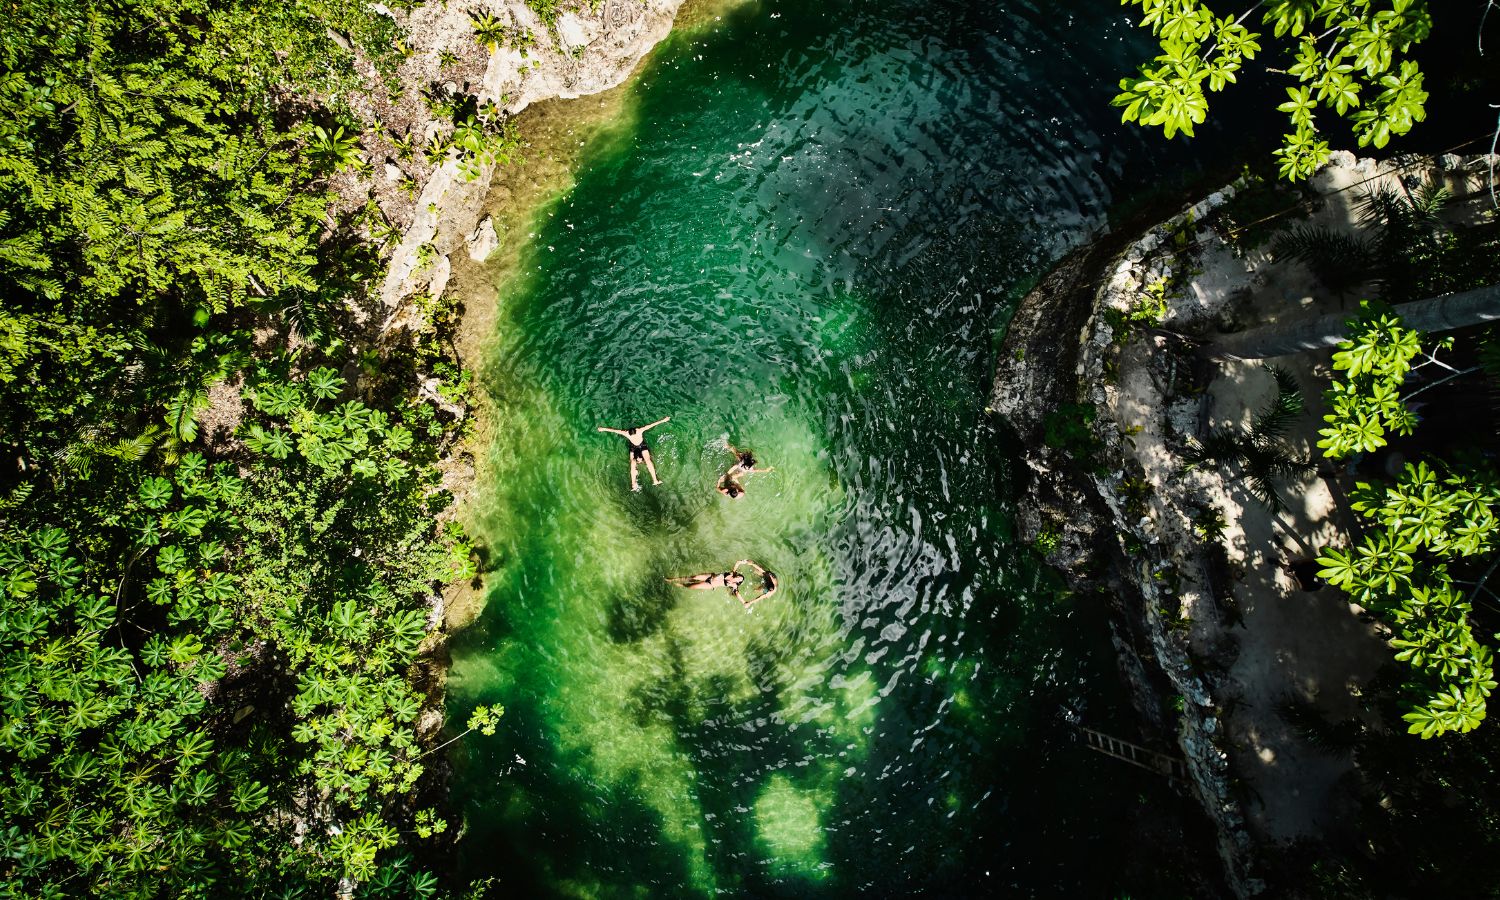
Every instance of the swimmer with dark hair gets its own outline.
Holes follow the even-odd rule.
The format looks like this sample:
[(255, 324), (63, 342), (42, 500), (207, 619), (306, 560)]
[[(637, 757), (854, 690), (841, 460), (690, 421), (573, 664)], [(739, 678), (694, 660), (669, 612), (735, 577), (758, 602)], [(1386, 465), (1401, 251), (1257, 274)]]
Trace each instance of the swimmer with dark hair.
[[(737, 561), (729, 571), (720, 573), (705, 573), (667, 578), (667, 582), (687, 589), (704, 590), (725, 589), (748, 610), (755, 604), (775, 594), (780, 589), (775, 574), (747, 559)], [(752, 568), (761, 576), (763, 581), (762, 594), (748, 599), (739, 592), (746, 579), (739, 571), (743, 565)]]
[(621, 430), (613, 428), (599, 427), (597, 431), (617, 434), (625, 438), (628, 444), (631, 490), (639, 492), (638, 473), (638, 464), (643, 462), (651, 476), (653, 486), (662, 484), (657, 475), (649, 446), (645, 442), (645, 431), (670, 421), (670, 415), (648, 425)]
[(749, 451), (736, 448), (732, 445), (726, 443), (727, 450), (736, 456), (736, 461), (719, 480), (716, 486), (717, 491), (731, 500), (742, 499), (746, 492), (742, 479), (753, 474), (762, 474), (772, 472), (775, 467), (756, 468), (754, 455)]
[(741, 565), (752, 567), (761, 576), (763, 583), (761, 594), (748, 600), (740, 598), (747, 611), (755, 604), (776, 594), (779, 589), (779, 584), (775, 574), (750, 560), (745, 559), (737, 561), (734, 568), (736, 572)]

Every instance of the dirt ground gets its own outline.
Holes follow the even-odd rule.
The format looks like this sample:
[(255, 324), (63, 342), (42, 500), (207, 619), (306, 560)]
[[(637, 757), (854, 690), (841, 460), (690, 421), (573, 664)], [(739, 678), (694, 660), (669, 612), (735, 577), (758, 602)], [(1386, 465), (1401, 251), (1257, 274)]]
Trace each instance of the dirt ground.
[[(1227, 636), (1236, 647), (1217, 695), (1232, 769), (1247, 797), (1244, 812), (1253, 834), (1272, 843), (1335, 833), (1347, 822), (1353, 798), (1345, 780), (1356, 768), (1350, 754), (1319, 749), (1290, 723), (1284, 711), (1289, 702), (1311, 707), (1332, 723), (1360, 715), (1360, 692), (1391, 655), (1380, 628), (1335, 589), (1302, 590), (1288, 569), (1290, 563), (1315, 559), (1325, 548), (1351, 542), (1351, 514), (1336, 501), (1334, 466), (1280, 484), (1286, 510), (1273, 513), (1234, 479), (1203, 472), (1174, 484), (1163, 464), (1173, 454), (1163, 437), (1145, 433), (1136, 439), (1136, 454), (1149, 469), (1162, 473), (1162, 490), (1193, 491), (1179, 500), (1200, 507), (1208, 503), (1222, 513), (1233, 603), (1225, 610), (1194, 615), (1190, 641), (1204, 657), (1223, 650)], [(1176, 311), (1184, 326), (1194, 321), (1239, 329), (1334, 312), (1354, 312), (1361, 297), (1357, 291), (1341, 296), (1322, 286), (1304, 263), (1274, 259), (1264, 248), (1240, 254), (1203, 228), (1190, 281)], [(1331, 350), (1263, 360), (1220, 361), (1199, 401), (1184, 403), (1175, 415), (1184, 432), (1193, 426), (1181, 420), (1194, 413), (1199, 438), (1223, 427), (1244, 433), (1277, 391), (1266, 365), (1279, 367), (1295, 377), (1308, 408), (1283, 439), (1289, 449), (1309, 460), (1322, 461), (1316, 444), (1325, 409), (1321, 400), (1331, 376)], [(1303, 223), (1358, 234), (1357, 202), (1367, 191), (1383, 186), (1402, 191), (1397, 166), (1341, 155), (1311, 181), (1321, 201)], [(1460, 195), (1451, 206), (1459, 216), (1482, 191), (1482, 180), (1434, 170), (1430, 164), (1405, 171), (1407, 177), (1441, 178)], [(1138, 393), (1120, 408), (1164, 402), (1159, 394), (1132, 392), (1130, 378), (1122, 375), (1122, 393)]]

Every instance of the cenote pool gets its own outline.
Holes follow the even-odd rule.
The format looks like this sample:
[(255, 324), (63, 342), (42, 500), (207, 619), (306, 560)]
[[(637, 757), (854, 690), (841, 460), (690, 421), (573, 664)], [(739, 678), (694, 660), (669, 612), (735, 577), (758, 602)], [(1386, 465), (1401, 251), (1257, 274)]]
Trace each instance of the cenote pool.
[[(1120, 128), (1108, 101), (1115, 80), (1143, 47), (1116, 4), (869, 0), (744, 5), (662, 44), (630, 88), (623, 120), (583, 148), (575, 188), (540, 212), (519, 265), (505, 276), (484, 380), (497, 412), (472, 516), (488, 556), (486, 611), (454, 640), (450, 713), (461, 723), (474, 703), (503, 703), (508, 711), (494, 737), (470, 736), (455, 759), (454, 796), (466, 819), (458, 864), (466, 876), (495, 876), (507, 896), (647, 897), (762, 896), (1174, 896), (1181, 855), (1211, 852), (1205, 839), (1186, 848), (1161, 839), (1182, 803), (1149, 775), (1090, 754), (1071, 740), (1060, 710), (1078, 708), (1097, 726), (1130, 728), (1103, 611), (1064, 594), (1013, 538), (1008, 517), (1012, 453), (984, 416), (996, 342), (1015, 297), (1117, 202), (1144, 190), (1167, 154), (1160, 139)], [(749, 614), (724, 594), (675, 590), (664, 577), (722, 569), (747, 556), (775, 570), (785, 587)], [(664, 486), (629, 492), (624, 441), (595, 431), (669, 416), (650, 436)], [(713, 491), (730, 440), (776, 470), (749, 479), (747, 499), (731, 504)]]

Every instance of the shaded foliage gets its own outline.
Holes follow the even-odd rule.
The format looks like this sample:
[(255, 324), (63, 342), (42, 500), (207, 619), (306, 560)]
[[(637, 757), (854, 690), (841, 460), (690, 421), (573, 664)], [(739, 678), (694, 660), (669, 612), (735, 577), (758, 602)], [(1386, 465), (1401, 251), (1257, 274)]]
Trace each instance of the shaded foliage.
[[(447, 828), (434, 811), (412, 809), (426, 765), (415, 725), (426, 698), (413, 687), (413, 663), (430, 631), (430, 600), (438, 584), (474, 572), (462, 532), (433, 522), (448, 500), (432, 464), (459, 427), (450, 414), (390, 379), (350, 384), (348, 306), (378, 270), (378, 252), (330, 212), (329, 174), (364, 167), (351, 112), (336, 99), (364, 86), (352, 66), (356, 52), (387, 74), (398, 57), (395, 21), (354, 0), (298, 0), (276, 3), (129, 0), (104, 6), (28, 0), (9, 5), (0, 41), (0, 445), (7, 451), (0, 477), (0, 807), (0, 895), (19, 897), (327, 896), (347, 877), (368, 897), (432, 897), (439, 885), (400, 850)], [(305, 339), (278, 357), (266, 316), (285, 317)], [(238, 409), (211, 448), (204, 436), (215, 406)]]
[(1288, 371), (1268, 365), (1267, 370), (1275, 380), (1276, 392), (1268, 403), (1254, 418), (1248, 431), (1242, 432), (1233, 428), (1218, 428), (1201, 442), (1190, 437), (1181, 455), (1189, 467), (1208, 464), (1228, 468), (1259, 503), (1274, 511), (1286, 507), (1277, 488), (1277, 480), (1291, 478), (1312, 470), (1313, 466), (1308, 459), (1290, 449), (1285, 442), (1286, 431), (1294, 421), (1305, 413), (1305, 404), (1295, 379)]

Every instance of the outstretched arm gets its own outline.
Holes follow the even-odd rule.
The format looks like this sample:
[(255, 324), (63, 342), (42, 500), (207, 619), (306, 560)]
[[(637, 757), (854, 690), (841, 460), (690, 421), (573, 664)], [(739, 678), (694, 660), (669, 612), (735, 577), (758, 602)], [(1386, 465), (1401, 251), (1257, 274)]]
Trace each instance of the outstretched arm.
[(643, 432), (669, 421), (671, 417), (668, 416), (641, 427), (639, 430)]
[(774, 470), (774, 466), (763, 468), (752, 468), (745, 471), (745, 475), (754, 474), (764, 474), (772, 472)]
[(620, 429), (610, 428), (601, 426), (596, 429), (599, 432), (612, 433), (623, 436), (626, 436), (626, 432)]
[(739, 567), (743, 565), (747, 565), (756, 570), (760, 574), (764, 575), (766, 570), (751, 560), (745, 559), (737, 561), (732, 571), (738, 571)]

